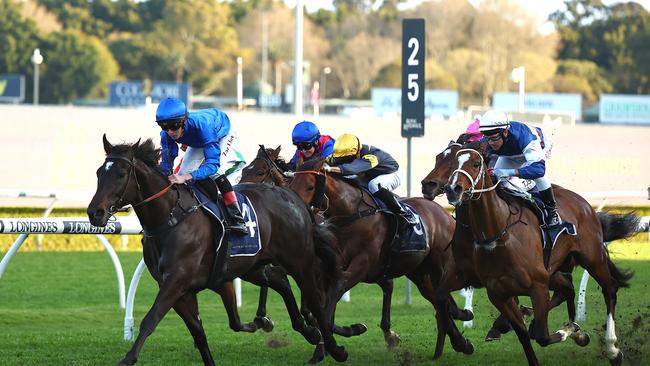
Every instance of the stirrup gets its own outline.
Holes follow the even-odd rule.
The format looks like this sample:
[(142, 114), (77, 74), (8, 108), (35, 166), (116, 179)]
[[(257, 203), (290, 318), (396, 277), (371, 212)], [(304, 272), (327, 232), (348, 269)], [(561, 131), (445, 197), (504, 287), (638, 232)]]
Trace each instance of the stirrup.
[(230, 225), (226, 226), (226, 230), (232, 233), (237, 234), (244, 235), (248, 235), (249, 233), (248, 229), (244, 223), (240, 223), (234, 223)]

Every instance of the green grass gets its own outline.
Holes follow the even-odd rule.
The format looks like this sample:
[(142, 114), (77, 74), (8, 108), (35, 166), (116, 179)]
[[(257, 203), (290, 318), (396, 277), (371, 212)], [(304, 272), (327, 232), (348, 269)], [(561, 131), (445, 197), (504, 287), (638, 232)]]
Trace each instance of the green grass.
[[(0, 365), (111, 365), (120, 360), (132, 344), (123, 340), (123, 311), (118, 308), (118, 294), (114, 270), (108, 256), (102, 252), (19, 252), (10, 263), (0, 282)], [(349, 353), (348, 365), (431, 365), (436, 332), (432, 307), (414, 291), (412, 305), (404, 305), (404, 280), (396, 281), (392, 311), (393, 329), (401, 335), (402, 345), (391, 351), (386, 348), (380, 329), (381, 290), (375, 285), (359, 285), (352, 290), (352, 303), (340, 303), (337, 313), (337, 324), (365, 322), (370, 330), (362, 336), (349, 339), (337, 337), (338, 342), (346, 347)], [(268, 311), (276, 326), (272, 333), (234, 333), (228, 328), (227, 319), (218, 295), (206, 291), (199, 294), (199, 306), (211, 349), (216, 361), (222, 365), (301, 365), (310, 358), (313, 348), (291, 329), (286, 311), (277, 293), (270, 293)], [(650, 363), (650, 349), (645, 339), (650, 332), (650, 304), (647, 293), (650, 280), (650, 245), (645, 236), (638, 241), (614, 243), (611, 247), (613, 257), (620, 267), (633, 269), (636, 273), (631, 288), (619, 291), (616, 321), (619, 342), (630, 364), (641, 365)], [(523, 352), (514, 334), (507, 334), (500, 342), (484, 343), (483, 339), (489, 326), (496, 315), (496, 310), (487, 302), (484, 290), (475, 292), (475, 315), (474, 328), (466, 328), (463, 333), (474, 342), (475, 354), (470, 356), (454, 353), (447, 340), (444, 357), (435, 363), (439, 365), (467, 365), (526, 364)], [(545, 348), (534, 345), (539, 361), (545, 365), (560, 364), (585, 365), (606, 364), (600, 348), (605, 312), (602, 297), (595, 282), (590, 281), (587, 297), (587, 320), (580, 325), (591, 334), (592, 343), (581, 349), (570, 341)], [(137, 365), (201, 365), (201, 358), (180, 318), (173, 312), (167, 315), (145, 344)], [(156, 286), (147, 272), (141, 280), (136, 299), (135, 317), (137, 325), (152, 303), (156, 293)], [(243, 289), (244, 305), (239, 311), (244, 322), (252, 320), (257, 302), (257, 287), (244, 283)], [(141, 255), (135, 252), (120, 252), (120, 257), (128, 283)], [(550, 313), (551, 329), (559, 328), (566, 319), (566, 312), (564, 306)], [(577, 290), (582, 271), (578, 269), (574, 275)], [(337, 364), (329, 357), (323, 364)]]

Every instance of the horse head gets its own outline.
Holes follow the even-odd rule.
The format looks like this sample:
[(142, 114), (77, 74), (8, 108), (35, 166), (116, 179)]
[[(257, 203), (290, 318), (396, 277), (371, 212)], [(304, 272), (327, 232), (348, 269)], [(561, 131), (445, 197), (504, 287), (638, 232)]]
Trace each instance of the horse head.
[(474, 142), (459, 147), (453, 155), (451, 167), (451, 171), (445, 191), (448, 200), (453, 206), (457, 206), (466, 201), (475, 198), (475, 194), (480, 194), (496, 187), (485, 189), (485, 179), (487, 175), (487, 144), (478, 142)]
[(261, 183), (270, 183), (282, 186), (286, 186), (289, 180), (283, 174), (286, 170), (286, 164), (283, 159), (279, 157), (281, 146), (279, 146), (275, 149), (265, 148), (264, 145), (260, 145), (256, 158), (247, 166), (242, 171), (242, 176), (240, 182)]
[[(164, 186), (167, 182), (164, 176), (155, 167), (160, 157), (160, 150), (155, 148), (150, 138), (141, 144), (139, 139), (135, 144), (112, 145), (104, 134), (103, 143), (106, 157), (104, 162), (96, 171), (98, 181), (96, 192), (87, 209), (90, 222), (96, 226), (105, 226), (110, 216), (127, 205), (135, 206), (146, 202), (143, 198), (150, 191)], [(152, 170), (156, 174), (149, 174)], [(154, 178), (157, 174), (158, 180)]]
[(445, 187), (452, 172), (452, 165), (455, 159), (455, 153), (459, 150), (462, 145), (451, 140), (447, 148), (438, 154), (436, 156), (435, 166), (421, 182), (423, 197), (430, 200), (434, 200), (436, 196), (443, 194)]

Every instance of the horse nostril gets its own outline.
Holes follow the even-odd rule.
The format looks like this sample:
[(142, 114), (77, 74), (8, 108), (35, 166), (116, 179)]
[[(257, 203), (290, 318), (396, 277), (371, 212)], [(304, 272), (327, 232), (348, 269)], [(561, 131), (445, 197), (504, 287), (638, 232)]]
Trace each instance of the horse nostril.
[(454, 186), (453, 190), (456, 195), (458, 195), (462, 194), (462, 187), (458, 185)]

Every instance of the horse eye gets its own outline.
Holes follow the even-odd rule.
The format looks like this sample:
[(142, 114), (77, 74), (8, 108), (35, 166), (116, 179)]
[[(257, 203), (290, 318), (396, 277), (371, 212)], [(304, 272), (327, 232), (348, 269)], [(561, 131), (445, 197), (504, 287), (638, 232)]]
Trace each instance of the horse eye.
[(480, 166), (480, 162), (474, 162), (473, 167), (475, 168), (479, 168)]
[(260, 170), (261, 171), (257, 171), (257, 175), (260, 176), (264, 176), (265, 174), (264, 172)]
[(307, 191), (313, 191), (315, 190), (315, 186), (308, 186), (307, 189)]

